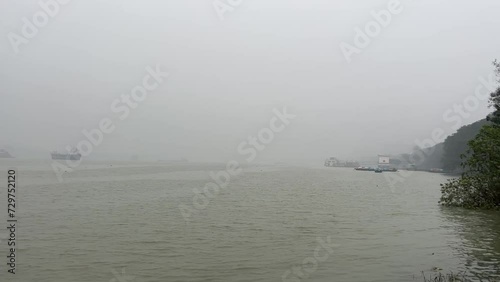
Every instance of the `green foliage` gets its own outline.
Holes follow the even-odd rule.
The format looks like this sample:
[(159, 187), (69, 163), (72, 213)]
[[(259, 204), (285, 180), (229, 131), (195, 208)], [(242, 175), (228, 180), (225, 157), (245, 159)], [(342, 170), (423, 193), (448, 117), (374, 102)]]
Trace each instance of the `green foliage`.
[(450, 206), (459, 206), (467, 208), (476, 208), (495, 209), (500, 207), (500, 127), (489, 125), (483, 127), (478, 135), (474, 139), (469, 142), (469, 147), (468, 154), (462, 157), (466, 160), (461, 164), (465, 171), (460, 178), (449, 180), (448, 183), (441, 184), (442, 197), (440, 202), (445, 205)]
[[(495, 110), (491, 115), (487, 117), (488, 120), (492, 122), (497, 126), (500, 126), (500, 87), (498, 87), (492, 94), (491, 92), (490, 104)], [(498, 77), (500, 78), (500, 62), (499, 63), (496, 59), (493, 63), (494, 67)]]
[[(495, 108), (495, 112), (488, 117), (492, 124), (483, 126), (475, 138), (468, 142), (469, 149), (461, 157), (463, 161), (461, 165), (464, 171), (461, 177), (457, 179), (451, 179), (446, 183), (441, 185), (441, 190), (442, 194), (440, 203), (449, 206), (459, 206), (467, 208), (500, 209), (500, 88), (491, 94), (490, 105)], [(495, 61), (494, 64), (500, 77), (500, 64)]]

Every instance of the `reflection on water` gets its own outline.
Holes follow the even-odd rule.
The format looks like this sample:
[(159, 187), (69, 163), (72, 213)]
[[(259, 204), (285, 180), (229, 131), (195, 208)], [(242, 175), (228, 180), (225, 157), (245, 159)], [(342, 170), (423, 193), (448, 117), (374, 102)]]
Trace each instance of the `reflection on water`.
[(495, 211), (474, 211), (457, 208), (443, 208), (441, 210), (443, 215), (450, 223), (449, 228), (462, 239), (450, 245), (455, 252), (454, 254), (462, 259), (464, 263), (464, 270), (476, 277), (480, 279), (495, 277), (500, 278), (500, 213)]

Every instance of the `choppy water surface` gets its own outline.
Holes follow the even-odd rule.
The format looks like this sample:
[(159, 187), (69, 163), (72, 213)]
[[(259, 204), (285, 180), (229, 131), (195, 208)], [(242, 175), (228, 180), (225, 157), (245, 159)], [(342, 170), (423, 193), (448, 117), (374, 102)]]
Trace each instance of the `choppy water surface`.
[[(433, 267), (442, 268), (442, 272), (467, 270), (471, 275), (499, 277), (500, 241), (500, 213), (441, 208), (437, 204), (440, 195), (439, 186), (447, 177), (437, 174), (416, 172), (392, 189), (388, 186), (386, 173), (358, 172), (350, 169), (261, 166), (246, 168), (243, 174), (231, 180), (230, 185), (213, 198), (205, 209), (191, 215), (189, 223), (185, 221), (179, 209), (180, 204), (193, 207), (194, 188), (201, 189), (210, 181), (209, 172), (223, 169), (224, 165), (132, 163), (87, 163), (66, 177), (63, 183), (57, 182), (48, 162), (1, 160), (0, 220), (6, 225), (6, 172), (8, 167), (17, 167), (19, 178), (18, 272), (14, 281), (101, 281), (105, 282), (158, 281), (282, 281), (282, 276), (294, 268), (287, 281), (421, 281), (421, 271), (432, 273)], [(10, 278), (5, 269), (6, 241), (2, 240), (0, 250), (1, 257), (0, 280)], [(330, 238), (331, 253), (320, 247), (319, 239), (327, 242)], [(319, 247), (321, 260), (313, 259)]]

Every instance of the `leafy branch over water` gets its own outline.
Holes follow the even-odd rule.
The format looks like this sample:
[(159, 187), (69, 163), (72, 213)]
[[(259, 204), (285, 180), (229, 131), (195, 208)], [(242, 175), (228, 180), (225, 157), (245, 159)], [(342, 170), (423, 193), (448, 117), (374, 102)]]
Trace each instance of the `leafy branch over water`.
[[(486, 119), (492, 123), (483, 126), (477, 136), (468, 143), (469, 148), (466, 154), (461, 156), (463, 161), (461, 165), (464, 171), (460, 178), (450, 180), (446, 183), (441, 185), (441, 190), (442, 194), (440, 203), (446, 206), (458, 206), (467, 208), (500, 209), (500, 87), (491, 93), (490, 106), (496, 110)], [(500, 62), (494, 61), (494, 66), (500, 82)]]

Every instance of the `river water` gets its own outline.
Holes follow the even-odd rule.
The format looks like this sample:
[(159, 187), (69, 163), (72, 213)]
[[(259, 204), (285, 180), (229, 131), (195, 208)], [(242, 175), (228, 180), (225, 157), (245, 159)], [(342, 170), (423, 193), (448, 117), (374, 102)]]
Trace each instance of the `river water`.
[(62, 183), (58, 182), (49, 161), (0, 160), (0, 224), (7, 226), (7, 168), (16, 168), (18, 177), (17, 201), (16, 258), (16, 275), (7, 274), (7, 229), (0, 230), (0, 281), (35, 281), (39, 282), (98, 281), (106, 282), (161, 281), (422, 281), (422, 271), (430, 275), (438, 268), (442, 273), (464, 271), (475, 277), (500, 277), (500, 213), (472, 211), (439, 207), (437, 203), (440, 195), (439, 184), (447, 180), (444, 175), (418, 172), (405, 176), (393, 186), (389, 185), (387, 173), (360, 172), (342, 168), (267, 166), (244, 167), (243, 173), (231, 179), (229, 185), (207, 201), (193, 205), (194, 189), (201, 189), (212, 180), (208, 173), (224, 170), (226, 165), (210, 164), (114, 163), (84, 163), (76, 170), (65, 175)]

